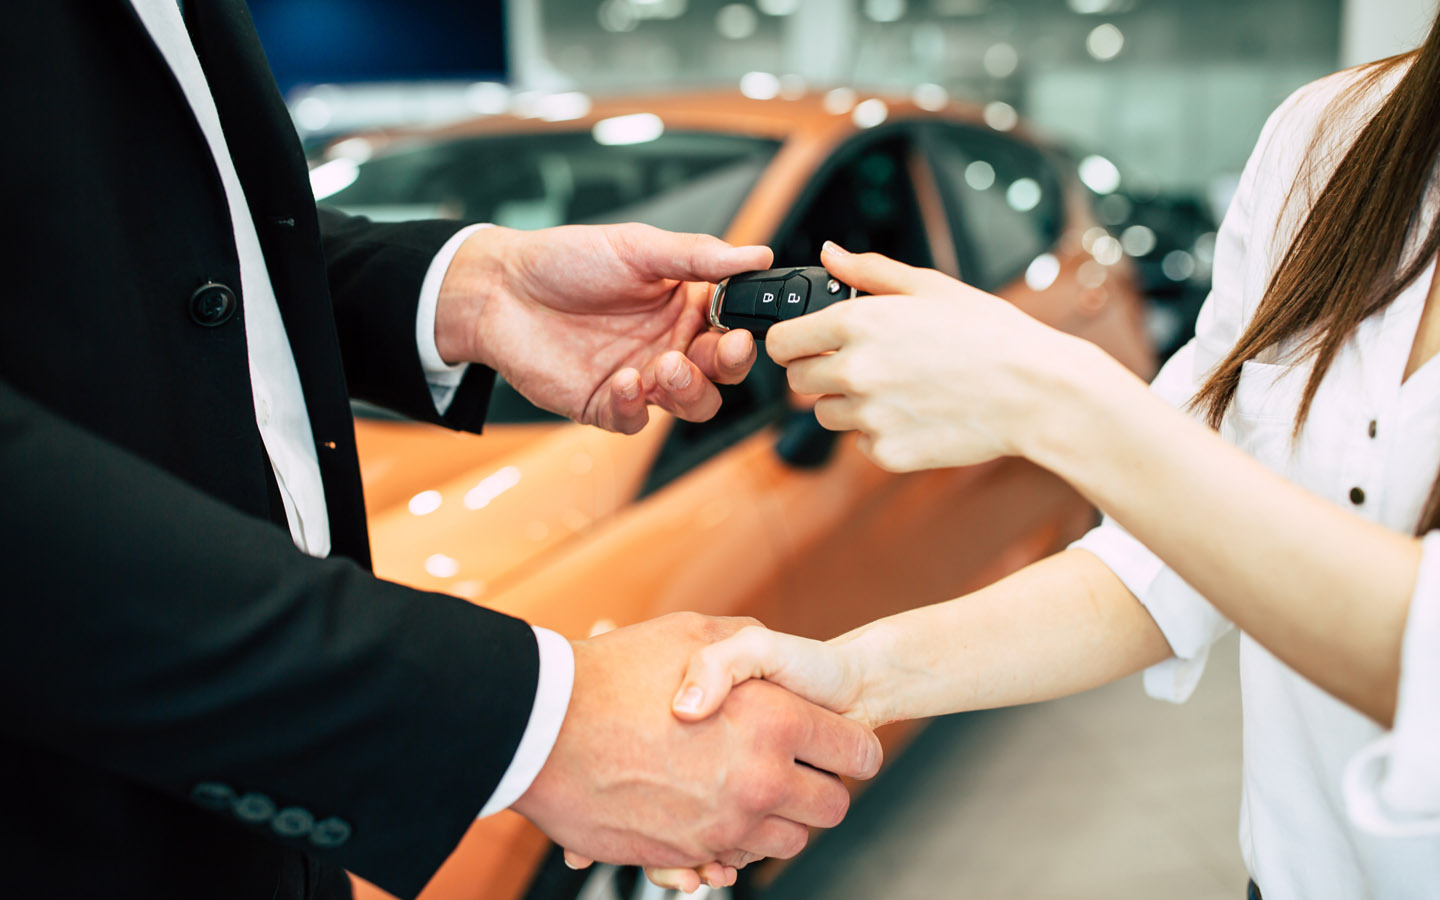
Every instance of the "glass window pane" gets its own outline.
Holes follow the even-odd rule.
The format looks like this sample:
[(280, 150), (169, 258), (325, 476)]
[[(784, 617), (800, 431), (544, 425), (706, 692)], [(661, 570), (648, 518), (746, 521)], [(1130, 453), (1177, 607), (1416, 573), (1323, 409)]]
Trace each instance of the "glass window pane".
[(1065, 207), (1061, 182), (1051, 161), (1036, 147), (977, 128), (941, 126), (932, 131), (929, 150), (941, 192), (958, 221), (957, 248), (965, 281), (987, 290), (995, 290), (1021, 276), (1030, 262), (1053, 246), (1063, 229)]

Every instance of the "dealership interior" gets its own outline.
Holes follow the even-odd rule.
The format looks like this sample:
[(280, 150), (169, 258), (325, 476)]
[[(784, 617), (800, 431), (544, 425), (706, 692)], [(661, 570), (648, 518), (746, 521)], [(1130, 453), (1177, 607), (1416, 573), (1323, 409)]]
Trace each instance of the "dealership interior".
[[(1297, 88), (1336, 70), (1415, 48), (1435, 14), (1434, 0), (517, 0), (503, 3), (251, 0), (254, 17), (309, 157), (317, 200), (379, 219), (453, 217), (526, 227), (633, 220), (775, 246), (785, 265), (812, 265), (825, 238), (949, 271), (1094, 341), (1146, 378), (1189, 337), (1210, 284), (1217, 230), (1268, 115)], [(456, 456), (429, 476), (366, 483), (377, 572), (398, 580), (549, 619), (570, 635), (678, 609), (753, 614), (775, 627), (826, 639), (876, 616), (968, 591), (1078, 537), (1095, 513), (1033, 472), (994, 471), (987, 482), (872, 478), (846, 441), (821, 434), (786, 389), (783, 373), (762, 361), (748, 383), (729, 390), (717, 423), (620, 443), (571, 434), (520, 462), (496, 463), (525, 434), (559, 425), (500, 383), (490, 408), (500, 448), (467, 467), (449, 444), (417, 442), (409, 452)], [(849, 817), (790, 862), (766, 865), (712, 896), (821, 900), (956, 898), (1239, 900), (1248, 882), (1237, 834), (1241, 789), (1239, 638), (1233, 633), (1215, 647), (1196, 694), (1179, 706), (1147, 698), (1139, 675), (1065, 700), (950, 715), (887, 741), (888, 767), (856, 796)], [(825, 522), (775, 526), (777, 546), (742, 566), (724, 553), (622, 588), (648, 597), (561, 614), (541, 594), (609, 578), (593, 559), (650, 529), (677, 529), (707, 547), (720, 531), (817, 508)], [(545, 894), (555, 853), (507, 824), (513, 897), (656, 898), (672, 896), (625, 871), (603, 866)], [(590, 493), (503, 525), (522, 565), (481, 558), (449, 536), (481, 511), (529, 488), (532, 472)], [(359, 409), (362, 466), (395, 426), (378, 410)], [(1084, 311), (1090, 301), (1134, 313), (1139, 331)], [(868, 586), (896, 596), (894, 608), (855, 600)], [(746, 570), (729, 594), (710, 589)], [(746, 485), (734, 473), (771, 465)]]

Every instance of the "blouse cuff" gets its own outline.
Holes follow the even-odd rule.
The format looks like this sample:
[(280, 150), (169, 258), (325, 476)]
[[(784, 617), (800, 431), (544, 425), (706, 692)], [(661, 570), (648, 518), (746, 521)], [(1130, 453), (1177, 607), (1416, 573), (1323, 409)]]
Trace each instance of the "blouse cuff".
[(1426, 535), (1402, 645), (1401, 670), (1393, 729), (1362, 749), (1349, 763), (1344, 774), (1344, 793), (1350, 816), (1359, 828), (1380, 835), (1397, 837), (1440, 834), (1440, 530)]
[(1230, 623), (1190, 586), (1141, 543), (1107, 516), (1105, 521), (1070, 546), (1092, 553), (1110, 568), (1147, 610), (1167, 640), (1174, 656), (1144, 670), (1143, 682), (1146, 693), (1153, 698), (1175, 703), (1185, 702), (1191, 696), (1204, 672), (1210, 646), (1230, 629)]

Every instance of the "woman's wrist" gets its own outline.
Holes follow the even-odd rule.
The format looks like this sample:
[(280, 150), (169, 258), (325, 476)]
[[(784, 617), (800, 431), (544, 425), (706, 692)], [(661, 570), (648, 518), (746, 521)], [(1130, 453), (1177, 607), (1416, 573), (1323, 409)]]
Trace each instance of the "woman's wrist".
[(840, 654), (842, 664), (855, 691), (852, 717), (858, 718), (871, 728), (908, 717), (903, 714), (904, 698), (910, 689), (895, 664), (895, 647), (900, 634), (899, 630), (883, 618), (827, 642)]
[(1105, 452), (1106, 442), (1118, 438), (1116, 416), (1124, 417), (1126, 409), (1134, 408), (1134, 394), (1149, 395), (1146, 385), (1092, 342), (1061, 334), (1032, 386), (1035, 399), (1027, 424), (1018, 434), (1019, 454), (1080, 487), (1087, 481), (1085, 469)]

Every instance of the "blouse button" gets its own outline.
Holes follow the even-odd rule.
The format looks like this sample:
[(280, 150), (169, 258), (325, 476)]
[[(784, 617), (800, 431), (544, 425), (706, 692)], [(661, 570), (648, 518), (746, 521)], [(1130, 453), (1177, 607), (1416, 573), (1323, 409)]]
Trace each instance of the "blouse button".
[(1369, 422), (1368, 429), (1368, 436), (1373, 439), (1377, 436), (1378, 421), (1373, 419)]
[(1362, 488), (1358, 487), (1352, 487), (1349, 493), (1349, 498), (1354, 505), (1358, 506), (1363, 504), (1365, 500), (1365, 494)]

